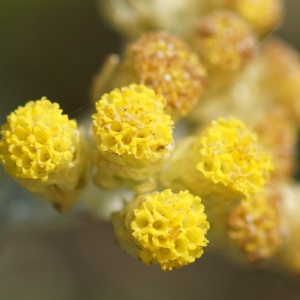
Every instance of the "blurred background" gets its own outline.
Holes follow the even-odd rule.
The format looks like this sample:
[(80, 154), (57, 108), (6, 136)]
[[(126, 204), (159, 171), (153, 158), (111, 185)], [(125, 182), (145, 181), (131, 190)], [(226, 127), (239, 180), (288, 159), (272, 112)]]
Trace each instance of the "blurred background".
[[(240, 266), (226, 260), (222, 254), (207, 252), (199, 261), (178, 271), (163, 274), (157, 266), (148, 268), (119, 249), (115, 246), (110, 223), (90, 222), (71, 223), (58, 229), (43, 225), (39, 228), (19, 225), (9, 226), (2, 235), (0, 246), (0, 299), (44, 300), (119, 299), (201, 299), (205, 300), (218, 299), (252, 299), (295, 300), (300, 299), (300, 282), (298, 278), (273, 271), (263, 270), (258, 267), (248, 268)], [(3, 124), (7, 115), (19, 105), (46, 96), (51, 100), (59, 103), (65, 112), (75, 119), (87, 107), (89, 87), (92, 78), (110, 52), (118, 52), (122, 44), (115, 32), (99, 18), (94, 0), (0, 0), (0, 123)], [(36, 202), (3, 172), (0, 167), (0, 224), (4, 228), (9, 222), (20, 224), (30, 216), (30, 204)], [(286, 1), (286, 19), (277, 33), (300, 50), (299, 25), (300, 2), (294, 0)], [(54, 212), (46, 210), (44, 214), (51, 214), (59, 219)], [(24, 197), (29, 200), (24, 203)]]

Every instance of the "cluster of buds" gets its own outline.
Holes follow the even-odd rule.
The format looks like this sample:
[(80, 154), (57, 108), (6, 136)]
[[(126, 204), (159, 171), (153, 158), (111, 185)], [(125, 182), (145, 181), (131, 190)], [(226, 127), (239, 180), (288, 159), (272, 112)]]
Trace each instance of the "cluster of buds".
[(36, 196), (47, 199), (62, 213), (70, 209), (82, 194), (80, 208), (91, 214), (96, 214), (105, 196), (105, 191), (113, 191), (121, 200), (125, 189), (135, 195), (117, 211), (112, 211), (111, 220), (118, 246), (147, 265), (157, 264), (165, 271), (180, 268), (193, 262), (202, 256), (205, 247), (221, 249), (239, 259), (257, 263), (268, 259), (300, 273), (300, 240), (297, 234), (300, 224), (297, 217), (300, 207), (298, 203), (300, 186), (292, 178), (296, 169), (297, 128), (300, 117), (300, 83), (300, 60), (296, 51), (277, 39), (264, 38), (279, 24), (284, 8), (280, 0), (154, 1), (100, 1), (100, 7), (109, 21), (129, 39), (123, 55), (111, 55), (94, 79), (91, 88), (91, 102), (96, 110), (84, 123), (89, 124), (87, 130), (77, 128), (76, 122), (63, 115), (58, 105), (44, 98), (30, 102), (11, 113), (2, 127), (0, 145), (0, 161), (4, 166), (5, 171)]

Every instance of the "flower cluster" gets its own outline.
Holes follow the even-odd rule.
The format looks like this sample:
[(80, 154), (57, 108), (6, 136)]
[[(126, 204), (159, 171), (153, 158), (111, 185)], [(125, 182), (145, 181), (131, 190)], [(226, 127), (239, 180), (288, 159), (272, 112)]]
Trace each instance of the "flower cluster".
[[(77, 128), (76, 122), (63, 115), (59, 105), (44, 98), (29, 102), (11, 113), (2, 127), (0, 145), (0, 161), (7, 173), (17, 180), (20, 185), (38, 197), (47, 199), (61, 212), (69, 211), (83, 194), (77, 207), (89, 214), (110, 215), (118, 246), (147, 265), (157, 264), (165, 271), (181, 268), (201, 257), (205, 247), (221, 249), (251, 262), (258, 262), (269, 259), (300, 273), (299, 204), (298, 197), (299, 185), (291, 179), (296, 169), (296, 149), (300, 110), (300, 61), (298, 53), (280, 41), (264, 38), (280, 21), (283, 7), (280, 0), (144, 1), (100, 1), (108, 20), (128, 38), (123, 56), (112, 54), (92, 82), (91, 96), (95, 111), (85, 119), (87, 130)], [(107, 197), (109, 203), (103, 213), (103, 200)], [(115, 205), (122, 199), (122, 205)]]

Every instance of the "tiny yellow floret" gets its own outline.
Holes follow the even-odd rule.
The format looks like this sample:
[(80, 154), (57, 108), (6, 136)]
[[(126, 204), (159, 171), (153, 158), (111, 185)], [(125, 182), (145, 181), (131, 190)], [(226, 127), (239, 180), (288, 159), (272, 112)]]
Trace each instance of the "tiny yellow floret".
[(200, 147), (199, 152), (200, 156), (196, 168), (203, 174), (205, 178), (212, 180), (215, 184), (220, 183), (235, 191), (240, 191), (246, 198), (259, 190), (269, 180), (269, 173), (273, 168), (271, 156), (265, 153), (259, 146), (257, 136), (249, 130), (246, 127), (242, 122), (234, 118), (227, 120), (220, 118), (207, 126), (201, 133), (199, 139)]
[(144, 197), (144, 201), (141, 202), (137, 209), (134, 210), (134, 217), (130, 225), (133, 236), (140, 250), (139, 256), (140, 260), (150, 266), (153, 262), (158, 263), (163, 270), (169, 270), (176, 269), (193, 262), (202, 255), (204, 246), (206, 246), (208, 242), (205, 236), (209, 228), (209, 224), (206, 220), (206, 216), (204, 212), (204, 207), (199, 197), (194, 197), (187, 191), (182, 191), (177, 194), (172, 193), (169, 189), (162, 192), (155, 192)]
[(116, 89), (110, 93), (104, 95), (96, 104), (97, 112), (92, 116), (93, 120), (93, 128), (98, 149), (105, 155), (107, 153), (113, 153), (123, 157), (128, 156), (133, 158), (137, 161), (157, 159), (167, 154), (173, 142), (172, 134), (173, 122), (168, 114), (164, 114), (163, 110), (166, 103), (164, 97), (156, 93), (151, 89), (143, 85), (137, 85), (133, 84), (128, 87), (124, 87), (120, 90)]
[(2, 138), (0, 142), (0, 161), (4, 166), (6, 172), (15, 178), (38, 179), (45, 183), (51, 174), (58, 172), (68, 166), (73, 159), (75, 150), (74, 141), (78, 134), (76, 122), (68, 119), (68, 115), (63, 115), (62, 111), (57, 103), (52, 103), (44, 97), (40, 100), (28, 102), (24, 107), (20, 107), (7, 117), (7, 123), (4, 124), (1, 129)]

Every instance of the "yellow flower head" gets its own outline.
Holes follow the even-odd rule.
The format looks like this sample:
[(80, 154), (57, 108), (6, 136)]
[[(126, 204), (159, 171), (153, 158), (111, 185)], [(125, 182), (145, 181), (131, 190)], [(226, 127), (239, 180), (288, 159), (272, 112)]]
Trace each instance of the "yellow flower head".
[(50, 175), (66, 168), (73, 160), (75, 149), (74, 142), (78, 134), (76, 122), (68, 119), (68, 115), (63, 115), (62, 111), (57, 103), (52, 103), (44, 97), (40, 100), (28, 102), (24, 107), (20, 107), (7, 117), (7, 123), (2, 126), (1, 130), (2, 138), (0, 142), (0, 161), (4, 166), (6, 172), (15, 178), (39, 179), (45, 183)]
[(252, 196), (245, 201), (241, 202), (238, 206), (232, 209), (228, 217), (229, 234), (230, 238), (236, 241), (241, 249), (250, 261), (259, 261), (271, 257), (282, 243), (283, 239), (282, 221), (279, 210), (280, 195), (272, 186), (272, 190), (265, 190)]
[(157, 33), (146, 33), (137, 41), (128, 48), (124, 61), (129, 67), (135, 69), (135, 77), (137, 81), (153, 89), (158, 93), (163, 95), (167, 101), (166, 111), (172, 115), (175, 119), (181, 116), (186, 115), (197, 102), (205, 89), (206, 83), (206, 72), (195, 54), (190, 50), (189, 46), (178, 38), (163, 32)]
[(299, 99), (300, 89), (300, 60), (299, 53), (294, 49), (292, 47), (277, 39), (271, 39), (264, 45), (263, 52), (263, 58), (266, 63), (268, 74), (267, 81), (269, 90), (273, 93), (272, 96), (289, 110), (290, 114), (296, 119), (299, 124), (300, 120), (300, 103)]
[[(158, 263), (163, 270), (170, 270), (179, 268), (193, 262), (202, 255), (203, 251), (202, 247), (206, 246), (208, 242), (205, 236), (209, 227), (204, 211), (204, 207), (199, 197), (194, 197), (187, 191), (174, 194), (171, 190), (167, 189), (162, 192), (155, 192), (151, 194), (140, 196), (126, 206), (121, 213), (117, 213), (113, 215), (113, 223), (118, 242), (121, 247), (129, 253), (136, 256), (147, 265), (151, 265), (153, 262)], [(125, 231), (119, 228), (123, 226), (126, 230)]]
[(255, 35), (248, 24), (238, 16), (231, 12), (224, 10), (213, 12), (213, 13), (199, 20), (196, 26), (193, 42), (194, 46), (201, 56), (209, 69), (213, 69), (215, 72), (226, 71), (237, 71), (242, 69), (254, 56), (256, 52), (257, 40)]
[(220, 183), (235, 191), (242, 193), (244, 197), (248, 197), (258, 191), (267, 181), (269, 177), (269, 173), (273, 168), (270, 156), (263, 152), (258, 145), (257, 136), (246, 128), (242, 122), (234, 118), (227, 120), (221, 118), (209, 124), (201, 133), (199, 140), (199, 157), (196, 169), (200, 171), (206, 179), (210, 180), (216, 184)]
[(283, 14), (283, 5), (281, 0), (229, 0), (225, 0), (228, 6), (236, 12), (248, 22), (250, 23), (253, 28), (260, 36), (264, 35), (277, 26), (281, 19)]
[(128, 87), (124, 87), (120, 90), (116, 89), (110, 93), (104, 95), (96, 104), (97, 113), (93, 114), (93, 128), (98, 148), (103, 154), (108, 153), (112, 153), (126, 157), (134, 157), (137, 161), (154, 160), (165, 156), (168, 152), (173, 142), (172, 135), (173, 122), (168, 115), (164, 114), (163, 109), (165, 105), (165, 100), (161, 95), (157, 94), (151, 89), (144, 86), (132, 84)]

